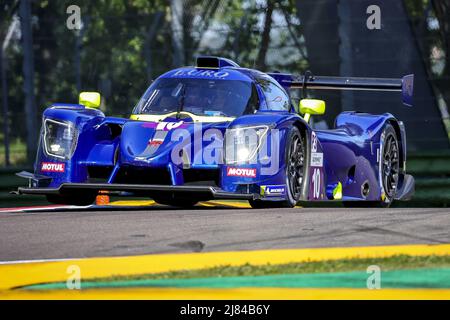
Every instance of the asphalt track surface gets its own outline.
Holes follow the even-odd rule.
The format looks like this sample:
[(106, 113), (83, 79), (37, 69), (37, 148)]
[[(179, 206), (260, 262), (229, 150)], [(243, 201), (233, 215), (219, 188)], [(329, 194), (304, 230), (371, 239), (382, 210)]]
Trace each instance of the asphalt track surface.
[(315, 208), (269, 209), (256, 210), (220, 207), (199, 207), (192, 210), (184, 210), (161, 206), (153, 206), (128, 209), (121, 208), (48, 211), (28, 213), (0, 213), (0, 261), (79, 258), (86, 257), (139, 255), (143, 254), (210, 251), (231, 251), (288, 248), (339, 247), (386, 245), (405, 244), (435, 244), (450, 243), (450, 208), (413, 208), (373, 209)]

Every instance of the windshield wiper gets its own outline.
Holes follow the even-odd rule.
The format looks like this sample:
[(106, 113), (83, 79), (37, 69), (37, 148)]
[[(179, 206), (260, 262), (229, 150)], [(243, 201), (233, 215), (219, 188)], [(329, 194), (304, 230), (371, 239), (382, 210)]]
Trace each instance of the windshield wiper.
[(186, 86), (185, 84), (181, 84), (182, 87), (180, 88), (179, 93), (180, 95), (181, 93), (179, 105), (178, 106), (176, 118), (179, 119), (180, 119), (180, 113), (183, 111), (184, 107), (185, 98)]

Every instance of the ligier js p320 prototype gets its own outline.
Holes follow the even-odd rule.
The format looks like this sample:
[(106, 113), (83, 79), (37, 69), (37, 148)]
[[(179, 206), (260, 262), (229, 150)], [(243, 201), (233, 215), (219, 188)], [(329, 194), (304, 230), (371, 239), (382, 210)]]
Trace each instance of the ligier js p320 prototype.
[(254, 208), (281, 206), (293, 207), (300, 201), (342, 201), (348, 205), (390, 205), (393, 200), (408, 200), (414, 192), (414, 178), (406, 173), (406, 146), (404, 124), (388, 113), (378, 115), (356, 112), (343, 112), (336, 119), (334, 128), (329, 130), (315, 130), (309, 125), (310, 116), (325, 113), (325, 101), (302, 98), (298, 107), (293, 104), (289, 94), (294, 89), (345, 89), (401, 92), (403, 103), (411, 106), (414, 76), (410, 75), (398, 79), (321, 77), (309, 75), (297, 76), (281, 73), (267, 73), (239, 67), (235, 62), (219, 57), (198, 57), (195, 67), (185, 67), (167, 72), (152, 83), (135, 106), (129, 119), (107, 117), (99, 110), (100, 94), (92, 92), (81, 92), (79, 104), (55, 104), (44, 111), (38, 152), (33, 173), (21, 172), (20, 176), (29, 179), (29, 187), (17, 189), (19, 194), (46, 195), (49, 202), (79, 205), (92, 204), (98, 194), (104, 193), (153, 198), (158, 203), (184, 207), (191, 206), (198, 202), (213, 199), (247, 199)]

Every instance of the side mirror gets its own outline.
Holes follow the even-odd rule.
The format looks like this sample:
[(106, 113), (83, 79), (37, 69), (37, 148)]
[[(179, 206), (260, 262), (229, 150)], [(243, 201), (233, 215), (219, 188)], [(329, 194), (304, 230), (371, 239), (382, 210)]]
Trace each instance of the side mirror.
[(88, 108), (99, 108), (100, 106), (101, 101), (101, 97), (100, 93), (96, 92), (81, 92), (79, 95), (79, 104), (83, 105)]
[(304, 115), (304, 118), (306, 122), (308, 122), (310, 118), (311, 115), (321, 115), (325, 113), (325, 101), (321, 100), (313, 99), (301, 99), (300, 102), (299, 107), (300, 113)]

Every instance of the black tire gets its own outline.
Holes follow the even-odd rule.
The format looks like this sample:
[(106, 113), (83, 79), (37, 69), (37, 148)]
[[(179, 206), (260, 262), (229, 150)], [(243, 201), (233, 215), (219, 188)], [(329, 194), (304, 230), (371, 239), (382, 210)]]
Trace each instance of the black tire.
[(78, 194), (74, 195), (47, 195), (46, 197), (48, 202), (56, 204), (70, 205), (81, 206), (85, 206), (90, 205), (94, 203), (96, 198), (96, 194)]
[(394, 128), (391, 124), (387, 124), (384, 131), (383, 146), (381, 152), (382, 157), (381, 159), (380, 174), (382, 178), (382, 184), (385, 195), (384, 200), (381, 200), (379, 204), (383, 207), (389, 207), (393, 202), (397, 192), (400, 170), (400, 149), (397, 135)]
[(293, 208), (298, 202), (301, 195), (305, 173), (305, 164), (306, 154), (305, 141), (297, 127), (293, 126), (289, 132), (286, 141), (285, 151), (286, 177), (286, 189), (287, 199), (283, 201), (273, 201), (253, 200), (249, 200), (251, 207), (256, 209), (267, 208), (278, 208), (276, 207)]
[(390, 206), (394, 200), (397, 191), (400, 169), (400, 161), (399, 144), (396, 132), (391, 124), (386, 124), (382, 136), (383, 137), (381, 155), (381, 163), (379, 169), (379, 174), (384, 192), (385, 197), (379, 201), (353, 201), (343, 202), (344, 207), (370, 208), (371, 207), (386, 208)]

